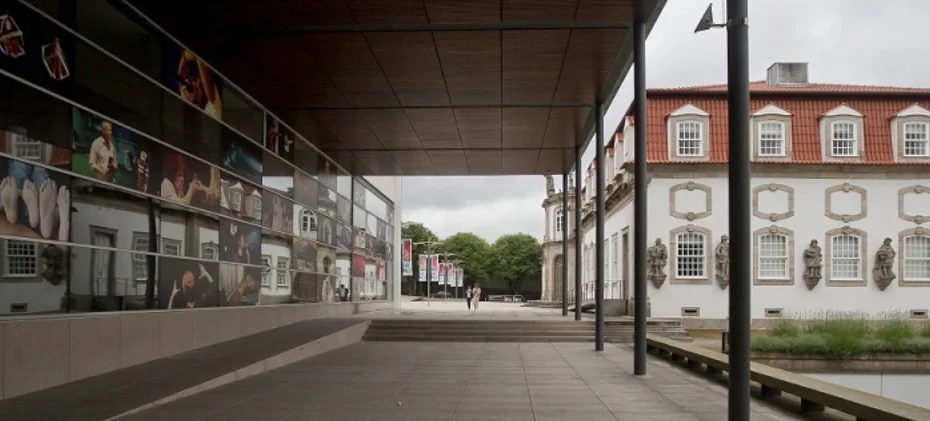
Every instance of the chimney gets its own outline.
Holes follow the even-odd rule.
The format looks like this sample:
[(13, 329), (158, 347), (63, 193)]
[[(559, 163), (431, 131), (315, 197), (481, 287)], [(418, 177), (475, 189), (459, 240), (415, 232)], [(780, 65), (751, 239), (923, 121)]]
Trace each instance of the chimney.
[(772, 64), (767, 70), (767, 77), (766, 79), (767, 85), (773, 86), (794, 85), (804, 85), (808, 84), (808, 63), (799, 63), (781, 62)]

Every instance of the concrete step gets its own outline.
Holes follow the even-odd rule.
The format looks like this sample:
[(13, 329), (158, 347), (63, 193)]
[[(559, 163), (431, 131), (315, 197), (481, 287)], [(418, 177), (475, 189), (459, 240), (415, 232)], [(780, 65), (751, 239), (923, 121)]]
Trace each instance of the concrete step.
[(514, 342), (518, 343), (541, 342), (593, 342), (594, 338), (590, 337), (554, 336), (513, 336), (489, 337), (481, 335), (467, 336), (446, 336), (442, 337), (432, 336), (404, 336), (382, 337), (370, 337), (366, 335), (362, 341), (396, 341), (437, 342)]

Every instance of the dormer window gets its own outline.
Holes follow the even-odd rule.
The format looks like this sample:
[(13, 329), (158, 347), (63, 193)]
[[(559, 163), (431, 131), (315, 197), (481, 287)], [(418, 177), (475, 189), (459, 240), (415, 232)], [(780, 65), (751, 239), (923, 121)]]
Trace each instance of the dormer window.
[(898, 161), (924, 162), (930, 157), (930, 111), (916, 104), (915, 104), (893, 116), (891, 127), (893, 143)]
[(831, 129), (831, 152), (834, 157), (854, 157), (858, 156), (856, 124), (850, 121), (832, 122)]
[(710, 118), (708, 113), (691, 104), (687, 104), (667, 116), (667, 126), (669, 155), (672, 160), (691, 161), (699, 161), (709, 159), (709, 134)]
[(703, 155), (703, 128), (701, 123), (696, 121), (686, 121), (677, 123), (677, 155), (683, 157), (699, 157)]
[(863, 115), (846, 105), (840, 105), (821, 116), (821, 138), (823, 142), (823, 155), (826, 160), (832, 159), (839, 161), (857, 161), (861, 159), (863, 148)]
[(770, 104), (752, 114), (752, 137), (754, 144), (754, 154), (753, 159), (772, 160), (789, 159), (791, 155), (791, 114), (778, 106)]

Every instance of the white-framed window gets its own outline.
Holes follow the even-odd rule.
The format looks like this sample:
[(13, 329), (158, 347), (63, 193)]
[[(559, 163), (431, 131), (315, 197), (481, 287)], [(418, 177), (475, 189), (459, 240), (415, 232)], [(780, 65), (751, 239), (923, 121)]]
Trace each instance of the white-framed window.
[(261, 260), (262, 264), (262, 268), (261, 285), (264, 287), (271, 287), (272, 256), (268, 255), (262, 255)]
[(686, 157), (691, 156), (703, 156), (703, 123), (695, 121), (685, 121), (677, 123), (677, 155)]
[(166, 255), (175, 256), (181, 256), (182, 241), (178, 240), (168, 239), (163, 239), (162, 244), (162, 253)]
[(930, 156), (930, 124), (921, 122), (913, 122), (911, 123), (905, 123), (903, 126), (904, 143), (903, 141), (903, 155), (906, 157), (925, 157)]
[(42, 144), (39, 140), (32, 139), (20, 134), (12, 134), (12, 150), (14, 155), (23, 158), (33, 160), (40, 160), (42, 157)]
[(206, 242), (201, 244), (201, 258), (211, 260), (218, 260), (218, 245), (213, 242)]
[(758, 253), (759, 279), (774, 280), (783, 280), (789, 278), (789, 270), (788, 237), (783, 234), (765, 234), (760, 236), (758, 241), (759, 247)]
[(257, 196), (253, 196), (252, 201), (253, 205), (252, 206), (252, 217), (255, 219), (262, 219), (262, 201), (261, 197)]
[(557, 207), (556, 210), (556, 215), (555, 219), (556, 227), (556, 232), (560, 232), (563, 230), (564, 226), (564, 215), (563, 208), (561, 207)]
[[(148, 272), (147, 255), (132, 253), (132, 269), (133, 277), (136, 282), (145, 282), (148, 278)], [(145, 233), (138, 232), (133, 233), (132, 248), (135, 251), (139, 251), (144, 252), (148, 251), (148, 246), (149, 236)]]
[(903, 279), (910, 281), (930, 281), (930, 236), (922, 235), (912, 235), (904, 238), (903, 251)]
[(613, 282), (619, 280), (619, 238), (619, 233), (615, 233), (611, 236), (611, 240), (613, 251), (614, 252), (608, 256), (611, 261), (611, 267), (610, 278)]
[(6, 259), (5, 276), (10, 277), (33, 277), (37, 275), (38, 265), (38, 245), (32, 242), (17, 240), (6, 240), (5, 251), (5, 255)]
[(855, 235), (836, 235), (831, 238), (831, 278), (834, 280), (861, 280), (861, 251), (860, 244), (861, 238)]
[(785, 156), (785, 141), (786, 137), (785, 130), (785, 123), (774, 121), (765, 121), (758, 124), (759, 140), (759, 156)]
[(288, 272), (289, 264), (289, 258), (278, 256), (277, 259), (277, 286), (282, 287), (287, 287), (289, 283), (289, 270)]
[(703, 233), (695, 232), (685, 232), (676, 235), (676, 277), (682, 279), (701, 279), (706, 278), (706, 258), (707, 254), (706, 245), (706, 238)]
[(232, 210), (237, 211), (241, 210), (242, 194), (242, 190), (235, 188), (229, 190), (230, 196), (230, 205)]
[(848, 121), (832, 122), (831, 129), (831, 151), (833, 156), (838, 157), (853, 157), (858, 156), (858, 149), (856, 127), (856, 123)]
[(304, 209), (301, 214), (301, 232), (306, 234), (317, 230), (317, 221), (314, 212), (310, 210)]
[(610, 243), (608, 238), (605, 238), (602, 245), (603, 251), (603, 273), (605, 284), (604, 282), (605, 287), (606, 287), (610, 272), (609, 270), (610, 260), (609, 255), (610, 257)]

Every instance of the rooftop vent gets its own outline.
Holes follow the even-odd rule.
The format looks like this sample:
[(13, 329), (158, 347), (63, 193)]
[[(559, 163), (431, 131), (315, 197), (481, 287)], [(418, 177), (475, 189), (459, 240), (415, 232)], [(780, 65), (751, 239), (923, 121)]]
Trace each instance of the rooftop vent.
[(766, 83), (771, 86), (790, 85), (803, 85), (808, 84), (808, 63), (773, 63), (767, 70), (767, 76)]

